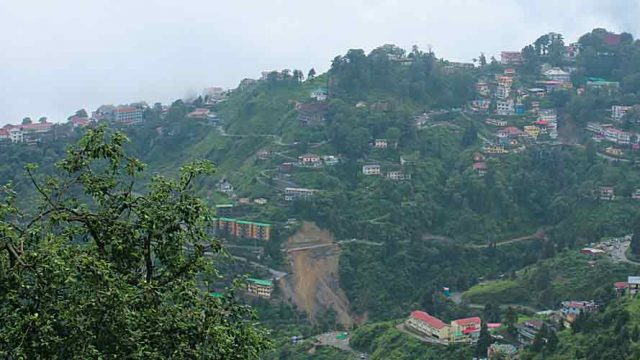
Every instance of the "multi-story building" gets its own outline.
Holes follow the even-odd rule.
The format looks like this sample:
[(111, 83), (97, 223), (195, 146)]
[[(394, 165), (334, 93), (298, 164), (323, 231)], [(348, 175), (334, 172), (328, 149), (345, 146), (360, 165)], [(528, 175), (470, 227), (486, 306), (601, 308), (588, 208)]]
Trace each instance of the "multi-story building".
[(24, 133), (20, 127), (13, 127), (8, 130), (9, 134), (9, 139), (14, 143), (20, 143), (24, 142)]
[(292, 201), (301, 199), (304, 200), (309, 198), (313, 196), (318, 190), (313, 189), (301, 188), (288, 187), (285, 188), (284, 199), (286, 201)]
[(324, 88), (319, 88), (317, 89), (312, 91), (310, 95), (310, 97), (314, 99), (319, 102), (323, 102), (327, 100), (327, 90)]
[(320, 156), (316, 154), (312, 154), (310, 153), (308, 154), (304, 154), (298, 157), (299, 163), (299, 165), (303, 166), (312, 167), (318, 167), (322, 166), (322, 162)]
[(627, 280), (628, 286), (628, 290), (630, 295), (636, 295), (639, 291), (640, 293), (640, 276), (628, 276), (628, 282)]
[(501, 100), (496, 102), (496, 111), (498, 115), (502, 115), (504, 116), (509, 115), (513, 115), (515, 112), (514, 101), (511, 99), (507, 100)]
[(451, 341), (455, 342), (459, 342), (463, 341), (466, 342), (471, 341), (478, 336), (481, 328), (481, 319), (478, 317), (471, 317), (469, 318), (458, 319), (451, 322)]
[(481, 96), (486, 97), (490, 96), (490, 88), (487, 82), (477, 82), (475, 86), (477, 93)]
[(510, 88), (505, 86), (499, 85), (496, 89), (496, 97), (499, 99), (503, 100), (508, 98), (510, 94)]
[(439, 319), (425, 312), (416, 310), (416, 311), (411, 312), (410, 317), (405, 321), (405, 325), (409, 328), (419, 333), (430, 337), (439, 339), (445, 342), (448, 342), (450, 335), (450, 326), (446, 324)]
[(391, 180), (398, 181), (408, 180), (411, 179), (411, 175), (407, 174), (402, 171), (390, 171), (386, 173), (386, 177)]
[(602, 200), (608, 201), (615, 200), (615, 192), (613, 187), (609, 186), (601, 186), (599, 188), (598, 197), (601, 201)]
[(559, 68), (552, 68), (545, 71), (544, 71), (543, 75), (553, 81), (557, 81), (563, 83), (570, 83), (571, 81), (571, 77), (570, 73)]
[(254, 278), (248, 278), (247, 285), (247, 293), (253, 295), (269, 299), (271, 297), (273, 290), (273, 282), (269, 280), (258, 279)]
[(0, 129), (0, 141), (5, 140), (9, 140), (9, 130), (1, 128)]
[(210, 110), (206, 108), (196, 108), (195, 110), (187, 114), (187, 117), (191, 119), (198, 119), (203, 120), (207, 119), (210, 113)]
[(215, 219), (216, 225), (216, 231), (224, 235), (230, 235), (241, 238), (264, 240), (269, 240), (271, 233), (271, 224), (261, 223), (241, 220), (230, 218), (222, 217)]
[(381, 169), (380, 165), (376, 164), (373, 164), (369, 165), (363, 165), (362, 169), (362, 173), (365, 175), (369, 176), (370, 175), (380, 175), (381, 173)]
[(128, 125), (140, 124), (143, 120), (143, 110), (139, 108), (130, 106), (117, 106), (114, 111), (114, 121), (122, 123)]
[(613, 105), (611, 108), (611, 117), (613, 121), (619, 122), (626, 113), (634, 107), (631, 106)]
[(375, 139), (374, 142), (374, 148), (383, 149), (387, 148), (388, 147), (388, 143), (387, 139)]

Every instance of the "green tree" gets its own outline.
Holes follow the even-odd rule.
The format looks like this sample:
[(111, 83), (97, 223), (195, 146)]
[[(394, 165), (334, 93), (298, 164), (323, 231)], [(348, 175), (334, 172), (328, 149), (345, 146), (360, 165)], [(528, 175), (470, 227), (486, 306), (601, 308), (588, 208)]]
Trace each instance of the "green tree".
[(22, 119), (22, 125), (27, 125), (32, 124), (32, 119), (30, 117), (26, 117)]
[(316, 74), (316, 72), (314, 68), (311, 68), (308, 73), (307, 78), (311, 80), (311, 79), (315, 78)]
[(503, 320), (506, 325), (508, 330), (510, 334), (515, 335), (517, 331), (516, 329), (516, 325), (518, 320), (518, 314), (514, 308), (510, 306), (504, 311), (503, 318)]
[(479, 57), (479, 64), (482, 68), (483, 67), (487, 65), (487, 61), (486, 57), (484, 53), (481, 53)]
[(238, 359), (256, 358), (269, 345), (265, 331), (255, 324), (251, 309), (234, 303), (233, 287), (223, 299), (212, 297), (198, 287), (196, 275), (217, 276), (210, 260), (205, 259), (205, 249), (215, 254), (221, 251), (220, 243), (210, 238), (206, 228), (212, 215), (203, 202), (194, 195), (192, 187), (196, 177), (210, 173), (214, 170), (209, 162), (197, 162), (184, 166), (178, 180), (154, 176), (146, 191), (134, 186), (144, 167), (140, 161), (125, 154), (123, 148), (127, 138), (121, 133), (108, 134), (103, 127), (90, 130), (76, 145), (69, 148), (67, 157), (58, 163), (59, 175), (40, 180), (33, 165), (27, 167), (28, 176), (41, 198), (37, 213), (31, 216), (14, 206), (16, 194), (6, 187), (1, 188), (0, 199), (0, 281), (0, 357), (12, 359), (27, 358), (69, 359), (106, 358), (158, 359), (165, 358)]
[(40, 117), (38, 121), (38, 122), (42, 124), (42, 123), (46, 123), (47, 121), (47, 117), (43, 117), (45, 116), (41, 117)]
[(488, 330), (486, 322), (482, 322), (481, 328), (477, 344), (475, 350), (475, 355), (479, 357), (485, 357), (487, 353), (487, 350), (492, 343), (492, 339), (490, 334)]

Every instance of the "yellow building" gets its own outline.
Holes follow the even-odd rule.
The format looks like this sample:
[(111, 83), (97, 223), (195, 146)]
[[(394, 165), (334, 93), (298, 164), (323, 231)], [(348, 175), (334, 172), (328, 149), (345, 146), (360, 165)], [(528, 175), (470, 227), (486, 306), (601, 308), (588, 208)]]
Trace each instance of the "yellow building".
[(538, 137), (540, 133), (540, 129), (536, 126), (530, 125), (526, 126), (524, 126), (524, 132), (530, 136), (536, 138)]
[(425, 312), (416, 310), (416, 311), (411, 312), (410, 318), (405, 321), (406, 326), (421, 334), (439, 339), (445, 342), (448, 342), (450, 337), (450, 326), (446, 324), (439, 319)]
[(273, 291), (273, 281), (251, 278), (249, 278), (247, 285), (247, 292), (250, 294), (265, 298), (270, 298)]

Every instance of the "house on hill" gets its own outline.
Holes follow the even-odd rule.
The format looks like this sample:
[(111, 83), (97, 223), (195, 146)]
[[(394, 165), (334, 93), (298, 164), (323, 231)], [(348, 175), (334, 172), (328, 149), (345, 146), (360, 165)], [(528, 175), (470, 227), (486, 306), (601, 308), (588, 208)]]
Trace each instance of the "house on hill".
[(600, 186), (599, 189), (598, 198), (601, 200), (610, 201), (615, 199), (615, 195), (614, 188), (610, 186)]
[(381, 173), (381, 169), (380, 165), (376, 164), (373, 164), (369, 165), (363, 165), (362, 169), (362, 173), (365, 175), (369, 176), (370, 175), (380, 175)]
[(320, 157), (319, 155), (308, 153), (310, 154), (305, 154), (298, 157), (299, 162), (300, 166), (311, 167), (317, 168), (322, 166), (322, 162)]
[(487, 166), (485, 162), (483, 161), (479, 161), (481, 162), (477, 162), (473, 163), (472, 167), (474, 172), (479, 176), (485, 176), (487, 171)]
[(472, 317), (468, 318), (458, 319), (451, 322), (451, 340), (454, 342), (470, 342), (478, 338), (481, 327), (481, 319), (478, 317)]
[(273, 282), (269, 280), (258, 279), (254, 278), (247, 278), (247, 293), (253, 295), (264, 298), (268, 299), (271, 297), (273, 290)]
[(405, 321), (405, 325), (409, 328), (423, 335), (445, 341), (448, 341), (450, 334), (450, 326), (446, 324), (439, 319), (425, 312), (416, 310), (416, 311), (411, 312), (410, 317)]

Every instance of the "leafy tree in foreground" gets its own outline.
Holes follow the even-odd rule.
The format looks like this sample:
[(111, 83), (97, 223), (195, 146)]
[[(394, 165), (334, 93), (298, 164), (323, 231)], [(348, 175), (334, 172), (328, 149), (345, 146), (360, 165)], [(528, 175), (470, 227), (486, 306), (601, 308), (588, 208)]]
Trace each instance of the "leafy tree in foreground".
[(222, 299), (212, 297), (197, 287), (196, 275), (204, 271), (215, 275), (215, 269), (206, 267), (205, 246), (215, 253), (221, 251), (221, 245), (208, 237), (206, 226), (210, 219), (208, 207), (191, 192), (193, 181), (198, 175), (210, 173), (214, 167), (208, 162), (197, 162), (183, 167), (178, 181), (157, 176), (153, 178), (146, 193), (140, 194), (133, 191), (134, 181), (143, 169), (143, 163), (124, 154), (123, 146), (127, 139), (122, 133), (108, 134), (103, 127), (88, 132), (58, 165), (61, 175), (41, 181), (34, 175), (34, 166), (27, 167), (27, 172), (41, 197), (37, 213), (31, 217), (14, 206), (15, 194), (9, 187), (0, 187), (0, 319), (0, 358), (18, 359), (25, 358), (69, 359), (110, 358), (155, 359), (165, 358), (254, 359), (270, 345), (264, 330), (255, 324), (251, 308), (234, 303), (232, 290)]

